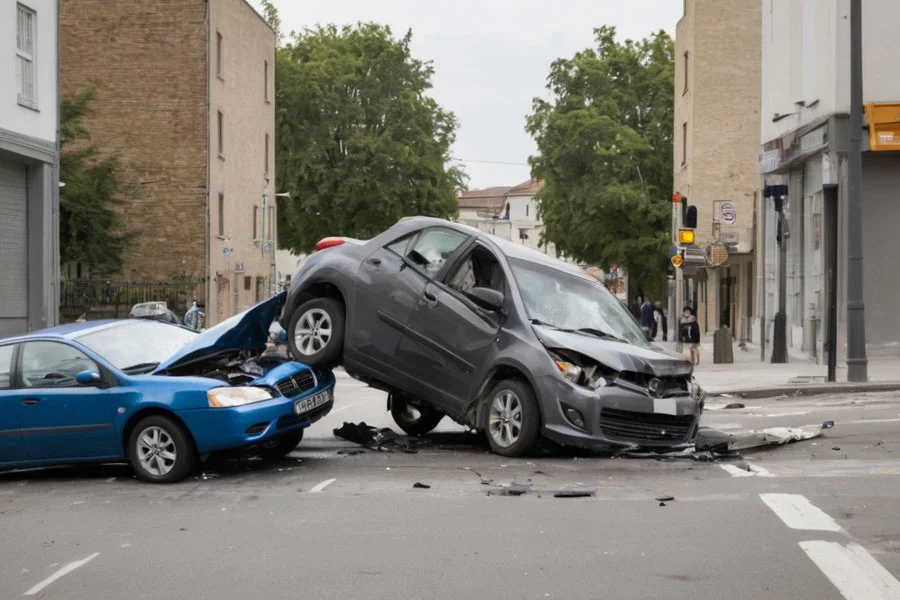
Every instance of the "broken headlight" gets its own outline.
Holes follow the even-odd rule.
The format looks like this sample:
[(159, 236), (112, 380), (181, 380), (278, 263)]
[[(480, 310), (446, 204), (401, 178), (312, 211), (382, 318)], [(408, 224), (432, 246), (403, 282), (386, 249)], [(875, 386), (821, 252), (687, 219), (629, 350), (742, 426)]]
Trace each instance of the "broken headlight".
[(616, 377), (613, 370), (572, 352), (561, 350), (552, 350), (550, 354), (562, 375), (574, 384), (594, 390), (607, 385)]
[(221, 408), (236, 407), (268, 400), (274, 397), (271, 391), (264, 388), (258, 387), (220, 387), (207, 391), (208, 402), (210, 407)]

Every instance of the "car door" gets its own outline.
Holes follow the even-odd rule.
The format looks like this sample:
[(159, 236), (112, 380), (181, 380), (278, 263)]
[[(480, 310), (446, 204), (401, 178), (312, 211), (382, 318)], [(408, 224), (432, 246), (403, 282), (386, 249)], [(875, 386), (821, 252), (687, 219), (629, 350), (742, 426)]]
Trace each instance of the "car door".
[(101, 374), (100, 366), (79, 349), (67, 343), (55, 341), (32, 341), (21, 344), (17, 370), (19, 387), (14, 394), (18, 425), (28, 458), (32, 460), (51, 460), (110, 457), (122, 454), (113, 425), (116, 395), (96, 385), (81, 385), (74, 380), (77, 373), (87, 370)]
[(404, 332), (410, 315), (430, 278), (438, 274), (447, 262), (469, 237), (465, 234), (448, 228), (434, 227), (404, 236), (377, 250), (363, 262), (358, 275), (355, 304), (356, 309), (350, 332), (351, 347), (356, 359), (374, 368), (404, 369), (404, 365), (397, 361), (396, 350)]
[(507, 295), (507, 284), (501, 265), (492, 251), (480, 244), (476, 244), (459, 259), (441, 280), (428, 282), (410, 317), (407, 331), (397, 352), (406, 369), (417, 381), (421, 390), (432, 398), (441, 397), (446, 410), (457, 413), (465, 407), (488, 367), (487, 361), (504, 319), (502, 312), (484, 309), (472, 297), (470, 293), (474, 287), (489, 287)]
[(16, 346), (12, 343), (0, 347), (0, 464), (24, 461), (27, 457), (18, 426), (13, 387), (13, 359)]

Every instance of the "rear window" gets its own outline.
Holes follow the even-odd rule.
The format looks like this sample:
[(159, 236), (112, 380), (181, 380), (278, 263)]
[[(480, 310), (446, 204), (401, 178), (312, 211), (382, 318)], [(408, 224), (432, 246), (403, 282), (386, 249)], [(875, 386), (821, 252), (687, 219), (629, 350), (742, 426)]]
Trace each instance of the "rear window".
[(8, 389), (11, 384), (12, 360), (15, 345), (11, 344), (10, 345), (0, 346), (0, 389)]

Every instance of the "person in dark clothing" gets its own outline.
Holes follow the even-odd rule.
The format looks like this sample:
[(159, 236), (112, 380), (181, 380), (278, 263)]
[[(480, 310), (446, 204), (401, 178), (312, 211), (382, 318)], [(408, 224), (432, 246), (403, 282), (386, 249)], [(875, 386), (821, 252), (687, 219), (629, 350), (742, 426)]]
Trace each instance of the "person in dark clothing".
[(652, 334), (654, 326), (654, 314), (652, 300), (648, 295), (641, 307), (641, 325), (646, 337), (648, 341), (652, 340)]
[(689, 345), (692, 366), (699, 366), (699, 360), (700, 334), (699, 325), (691, 307), (686, 306), (684, 309), (680, 327), (679, 340), (683, 343)]

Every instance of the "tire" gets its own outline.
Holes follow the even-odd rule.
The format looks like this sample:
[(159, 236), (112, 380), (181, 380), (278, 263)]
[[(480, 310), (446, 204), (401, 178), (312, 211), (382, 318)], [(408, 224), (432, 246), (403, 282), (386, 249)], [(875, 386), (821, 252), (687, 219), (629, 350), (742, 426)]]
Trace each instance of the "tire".
[(198, 454), (190, 437), (181, 424), (169, 417), (161, 415), (153, 415), (140, 420), (129, 437), (128, 458), (138, 478), (144, 481), (155, 483), (172, 483), (182, 480), (193, 472), (198, 462)]
[(391, 414), (398, 426), (409, 435), (418, 436), (429, 433), (438, 425), (445, 415), (439, 411), (419, 401), (410, 401), (407, 396), (396, 394), (391, 394)]
[(486, 405), (482, 411), (482, 428), (485, 432), (493, 452), (505, 457), (519, 457), (534, 450), (540, 438), (541, 414), (534, 392), (528, 383), (517, 379), (508, 379), (497, 384), (486, 398)]
[(303, 438), (304, 430), (298, 432), (294, 432), (280, 436), (262, 443), (259, 447), (259, 454), (265, 460), (278, 460), (283, 458), (296, 448)]
[(300, 305), (293, 313), (289, 321), (287, 333), (287, 341), (292, 357), (297, 361), (313, 367), (329, 369), (338, 366), (341, 361), (344, 342), (345, 320), (345, 310), (340, 302), (331, 298), (315, 298)]

